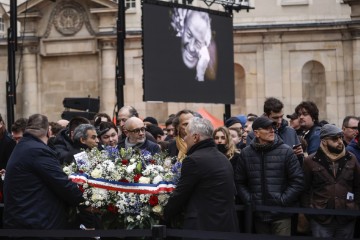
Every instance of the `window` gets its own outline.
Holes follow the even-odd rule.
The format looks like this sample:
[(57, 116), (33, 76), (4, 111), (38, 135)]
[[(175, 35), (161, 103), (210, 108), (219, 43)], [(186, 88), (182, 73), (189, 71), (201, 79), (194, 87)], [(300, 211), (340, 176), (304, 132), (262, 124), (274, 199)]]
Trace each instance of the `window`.
[(1, 16), (0, 18), (0, 32), (4, 32), (5, 28), (4, 20)]
[(136, 0), (126, 0), (125, 5), (126, 8), (129, 9), (135, 9), (136, 7)]
[[(131, 12), (137, 11), (136, 10), (136, 0), (126, 0), (125, 2), (125, 6), (126, 10), (131, 10), (130, 11)], [(119, 0), (111, 0), (114, 2), (119, 3)], [(128, 12), (130, 12), (128, 11), (126, 11)]]
[(309, 0), (281, 0), (281, 4), (282, 6), (291, 5), (307, 5), (309, 4)]

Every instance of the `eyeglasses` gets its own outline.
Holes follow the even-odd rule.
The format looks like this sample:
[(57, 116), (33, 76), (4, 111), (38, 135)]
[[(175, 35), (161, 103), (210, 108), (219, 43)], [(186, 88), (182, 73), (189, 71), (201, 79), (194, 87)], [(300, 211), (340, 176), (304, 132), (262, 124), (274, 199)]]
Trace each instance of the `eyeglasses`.
[(352, 127), (344, 127), (347, 128), (357, 131), (355, 130), (358, 130), (358, 127), (356, 126)]
[(141, 132), (145, 132), (146, 128), (144, 127), (140, 127), (142, 128), (138, 128), (131, 130), (127, 130), (127, 131), (132, 133), (139, 134)]

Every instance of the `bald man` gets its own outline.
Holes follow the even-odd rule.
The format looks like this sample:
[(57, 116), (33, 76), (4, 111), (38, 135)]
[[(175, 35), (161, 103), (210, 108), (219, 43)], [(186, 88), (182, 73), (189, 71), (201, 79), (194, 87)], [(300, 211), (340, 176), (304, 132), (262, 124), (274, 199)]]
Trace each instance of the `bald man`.
[(146, 150), (148, 151), (153, 155), (160, 152), (160, 148), (156, 143), (149, 141), (146, 137), (145, 132), (146, 130), (144, 122), (139, 118), (137, 117), (129, 117), (131, 118), (127, 119), (124, 125), (123, 129), (126, 136), (125, 141), (124, 141), (120, 143), (120, 147), (125, 148), (138, 148), (142, 150)]

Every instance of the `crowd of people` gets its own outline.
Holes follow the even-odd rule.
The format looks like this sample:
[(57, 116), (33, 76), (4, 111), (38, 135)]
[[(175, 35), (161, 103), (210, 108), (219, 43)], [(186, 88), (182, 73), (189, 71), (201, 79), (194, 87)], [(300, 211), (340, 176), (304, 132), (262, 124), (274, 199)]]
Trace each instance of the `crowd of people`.
[[(38, 114), (18, 119), (11, 128), (11, 133), (7, 131), (4, 121), (0, 114), (0, 147), (1, 199), (4, 203), (3, 216), (3, 227), (10, 229), (62, 229), (73, 228), (66, 214), (69, 206), (78, 206), (83, 201), (82, 194), (77, 185), (69, 180), (67, 175), (62, 171), (62, 166), (73, 162), (75, 155), (85, 150), (96, 148), (103, 149), (107, 146), (122, 148), (134, 148), (145, 149), (152, 154), (162, 152), (182, 163), (181, 177), (164, 210), (163, 223), (171, 225), (172, 220), (182, 216), (182, 228), (187, 229), (232, 232), (244, 232), (244, 216), (235, 211), (235, 203), (249, 206), (302, 207), (318, 209), (331, 209), (358, 210), (360, 202), (360, 145), (359, 141), (360, 119), (355, 116), (345, 116), (341, 128), (325, 121), (319, 121), (319, 111), (315, 103), (308, 101), (303, 101), (295, 108), (293, 113), (286, 115), (289, 121), (284, 118), (284, 104), (278, 99), (271, 97), (265, 100), (263, 113), (258, 116), (254, 114), (233, 116), (225, 121), (224, 126), (214, 129), (210, 121), (193, 111), (185, 109), (169, 116), (163, 128), (158, 124), (158, 120), (151, 116), (141, 119), (136, 109), (131, 106), (125, 106), (119, 109), (116, 125), (106, 113), (99, 113), (91, 120), (80, 117), (75, 117), (69, 121), (49, 122), (46, 116)], [(357, 218), (349, 216), (292, 214), (275, 212), (255, 211), (253, 219), (253, 233), (270, 234), (287, 236), (303, 234), (327, 238), (352, 238), (358, 235), (356, 231)], [(84, 225), (89, 229), (101, 229), (101, 215), (95, 208), (78, 208), (79, 216), (75, 223)]]

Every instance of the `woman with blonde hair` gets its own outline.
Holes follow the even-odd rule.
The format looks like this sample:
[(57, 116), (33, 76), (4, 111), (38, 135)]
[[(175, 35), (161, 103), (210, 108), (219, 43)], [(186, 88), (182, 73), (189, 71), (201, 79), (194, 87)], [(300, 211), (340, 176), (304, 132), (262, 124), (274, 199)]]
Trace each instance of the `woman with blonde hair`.
[(234, 172), (235, 171), (237, 163), (238, 163), (240, 155), (240, 153), (232, 139), (232, 138), (228, 129), (224, 126), (223, 126), (214, 130), (213, 135), (214, 140), (216, 145), (217, 145), (219, 151), (223, 153), (230, 161), (233, 167)]

